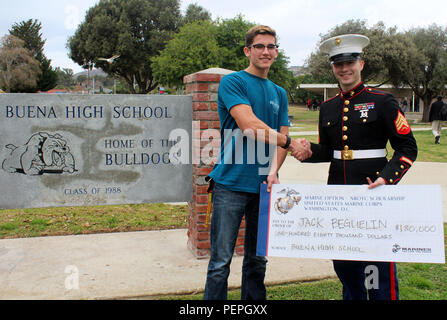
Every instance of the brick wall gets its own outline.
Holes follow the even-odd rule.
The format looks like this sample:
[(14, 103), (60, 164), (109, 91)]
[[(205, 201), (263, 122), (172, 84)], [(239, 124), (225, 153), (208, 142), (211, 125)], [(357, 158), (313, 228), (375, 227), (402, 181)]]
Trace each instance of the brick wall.
[[(208, 184), (204, 179), (212, 170), (213, 160), (209, 157), (216, 159), (218, 155), (218, 149), (220, 145), (220, 137), (219, 133), (220, 125), (217, 109), (217, 95), (219, 84), (223, 76), (233, 72), (229, 70), (214, 68), (195, 73), (187, 76), (183, 79), (186, 86), (186, 94), (193, 96), (193, 135), (192, 140), (193, 162), (193, 201), (188, 204), (188, 249), (198, 258), (205, 258), (209, 257), (210, 251), (210, 237), (209, 237), (211, 221), (206, 226), (206, 215), (208, 204), (208, 196), (207, 192)], [(244, 222), (243, 220), (236, 245), (236, 253), (243, 256), (244, 230)]]

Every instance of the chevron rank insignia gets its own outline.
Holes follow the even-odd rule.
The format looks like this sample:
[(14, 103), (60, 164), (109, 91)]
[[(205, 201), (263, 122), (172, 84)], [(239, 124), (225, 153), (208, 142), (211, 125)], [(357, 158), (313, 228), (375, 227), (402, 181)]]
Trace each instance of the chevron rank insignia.
[(410, 133), (411, 131), (410, 125), (404, 115), (403, 115), (399, 110), (398, 115), (395, 121), (395, 126), (398, 133), (402, 135), (406, 135)]

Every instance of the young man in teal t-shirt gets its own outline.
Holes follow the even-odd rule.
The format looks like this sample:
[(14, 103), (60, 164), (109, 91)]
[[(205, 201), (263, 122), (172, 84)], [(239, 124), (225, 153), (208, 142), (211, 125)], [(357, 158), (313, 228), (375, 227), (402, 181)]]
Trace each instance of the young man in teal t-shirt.
[(244, 51), (250, 62), (249, 67), (242, 71), (225, 76), (220, 83), (218, 95), (218, 110), (221, 126), (221, 153), (210, 175), (215, 184), (213, 191), (213, 212), (211, 224), (211, 255), (209, 263), (204, 298), (210, 300), (221, 300), (227, 298), (228, 280), (230, 266), (241, 221), (245, 215), (245, 236), (241, 296), (242, 300), (262, 300), (266, 298), (264, 280), (267, 259), (256, 255), (257, 233), (260, 185), (267, 182), (270, 188), (272, 183), (279, 183), (277, 173), (287, 154), (287, 150), (307, 152), (305, 147), (299, 140), (291, 140), (289, 136), (288, 103), (285, 90), (268, 80), (267, 76), (271, 66), (278, 54), (275, 31), (267, 26), (255, 26), (248, 31)]

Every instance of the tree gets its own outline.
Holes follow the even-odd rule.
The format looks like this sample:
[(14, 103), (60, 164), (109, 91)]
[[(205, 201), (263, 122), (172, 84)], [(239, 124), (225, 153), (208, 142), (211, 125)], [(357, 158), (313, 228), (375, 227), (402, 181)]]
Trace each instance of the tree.
[(37, 89), (44, 92), (52, 89), (56, 87), (58, 79), (58, 75), (56, 71), (56, 70), (51, 67), (51, 60), (44, 57), (40, 63), (41, 74), (39, 76), (37, 82)]
[[(135, 81), (138, 86), (139, 93), (148, 93), (158, 86), (158, 82), (154, 79), (151, 64), (152, 57), (157, 56), (178, 29), (182, 18), (180, 13), (178, 0), (101, 0), (98, 4), (88, 10), (84, 22), (80, 24), (74, 35), (70, 37), (67, 44), (70, 58), (87, 70), (91, 63), (100, 68), (110, 75), (117, 76), (125, 80), (132, 93), (136, 93), (133, 85)], [(98, 59), (99, 58), (108, 58), (115, 55), (120, 55), (112, 64)]]
[(41, 23), (36, 20), (29, 19), (29, 20), (18, 23), (13, 24), (12, 28), (9, 31), (10, 34), (19, 38), (24, 41), (24, 47), (28, 49), (34, 57), (36, 59), (40, 61), (44, 55), (43, 53), (43, 49), (46, 41), (42, 39), (41, 27)]
[(82, 84), (84, 82), (88, 80), (87, 76), (82, 74), (82, 75), (77, 76), (75, 79), (76, 83)]
[(432, 25), (427, 28), (416, 28), (411, 30), (400, 36), (401, 49), (404, 51), (400, 62), (393, 65), (388, 64), (392, 83), (397, 86), (404, 85), (411, 87), (416, 96), (423, 100), (424, 105), (422, 122), (429, 122), (429, 110), (433, 99), (444, 92), (447, 81), (447, 29), (436, 25)]
[(154, 57), (152, 66), (156, 79), (161, 83), (170, 86), (182, 87), (183, 83), (183, 76), (212, 67), (219, 67), (222, 58), (220, 54), (221, 52), (216, 40), (216, 25), (206, 20), (196, 22), (184, 25), (171, 41), (169, 41), (166, 47), (158, 57)]
[[(183, 77), (186, 75), (211, 67), (219, 67), (237, 71), (248, 67), (249, 62), (243, 51), (245, 44), (245, 35), (250, 28), (256, 24), (246, 21), (240, 15), (232, 19), (220, 20), (215, 22), (205, 21), (201, 21), (185, 25), (181, 29), (167, 45), (167, 47), (160, 54), (160, 56), (153, 59), (153, 63), (154, 73), (158, 81), (166, 85), (172, 85), (181, 86)], [(277, 84), (286, 88), (289, 86), (292, 78), (292, 73), (287, 70), (288, 59), (282, 50), (278, 56), (269, 73), (269, 78)]]
[(39, 68), (39, 62), (36, 60), (28, 49), (24, 48), (24, 41), (12, 35), (6, 35), (1, 39), (0, 44), (0, 84), (7, 93), (11, 92), (11, 88), (16, 88), (18, 92), (23, 92), (28, 87), (32, 87), (36, 85), (38, 75), (41, 72)]
[[(44, 55), (43, 51), (46, 40), (42, 39), (41, 29), (42, 27), (41, 23), (36, 20), (29, 19), (29, 20), (14, 24), (9, 31), (11, 35), (18, 37), (24, 41), (24, 47), (29, 50), (35, 59), (39, 62), (41, 71), (37, 80), (36, 85), (26, 88), (21, 87), (16, 90), (24, 91), (28, 92), (47, 91), (54, 88), (57, 84), (57, 73), (51, 66), (51, 60)], [(16, 91), (15, 87), (12, 91)]]
[(256, 24), (245, 20), (244, 21), (243, 16), (239, 15), (234, 18), (216, 21), (217, 29), (216, 39), (221, 50), (221, 53), (223, 60), (221, 67), (227, 69), (236, 71), (247, 68), (249, 64), (249, 62), (243, 51), (245, 44), (245, 36), (248, 30)]
[(280, 50), (278, 55), (275, 61), (272, 65), (269, 72), (268, 76), (271, 81), (278, 85), (283, 87), (287, 92), (290, 99), (290, 90), (292, 90), (293, 82), (293, 72), (289, 71), (287, 67), (289, 63), (289, 58), (285, 54), (284, 50)]
[(65, 87), (65, 88), (75, 86), (76, 82), (73, 76), (74, 74), (73, 70), (68, 68), (64, 68), (62, 69), (58, 67), (54, 70), (57, 72), (58, 76), (58, 86)]
[(187, 8), (184, 19), (183, 20), (183, 24), (193, 23), (193, 22), (206, 20), (204, 21), (211, 21), (211, 13), (202, 7), (194, 3), (195, 4), (190, 4)]

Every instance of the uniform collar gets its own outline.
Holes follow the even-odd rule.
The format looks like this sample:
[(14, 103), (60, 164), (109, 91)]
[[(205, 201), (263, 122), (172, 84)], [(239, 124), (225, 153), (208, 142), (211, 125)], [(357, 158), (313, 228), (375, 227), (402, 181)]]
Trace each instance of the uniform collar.
[(344, 100), (350, 100), (358, 95), (366, 89), (366, 88), (363, 83), (364, 82), (359, 82), (361, 83), (351, 90), (344, 92), (340, 89), (339, 88), (339, 93), (340, 97)]

